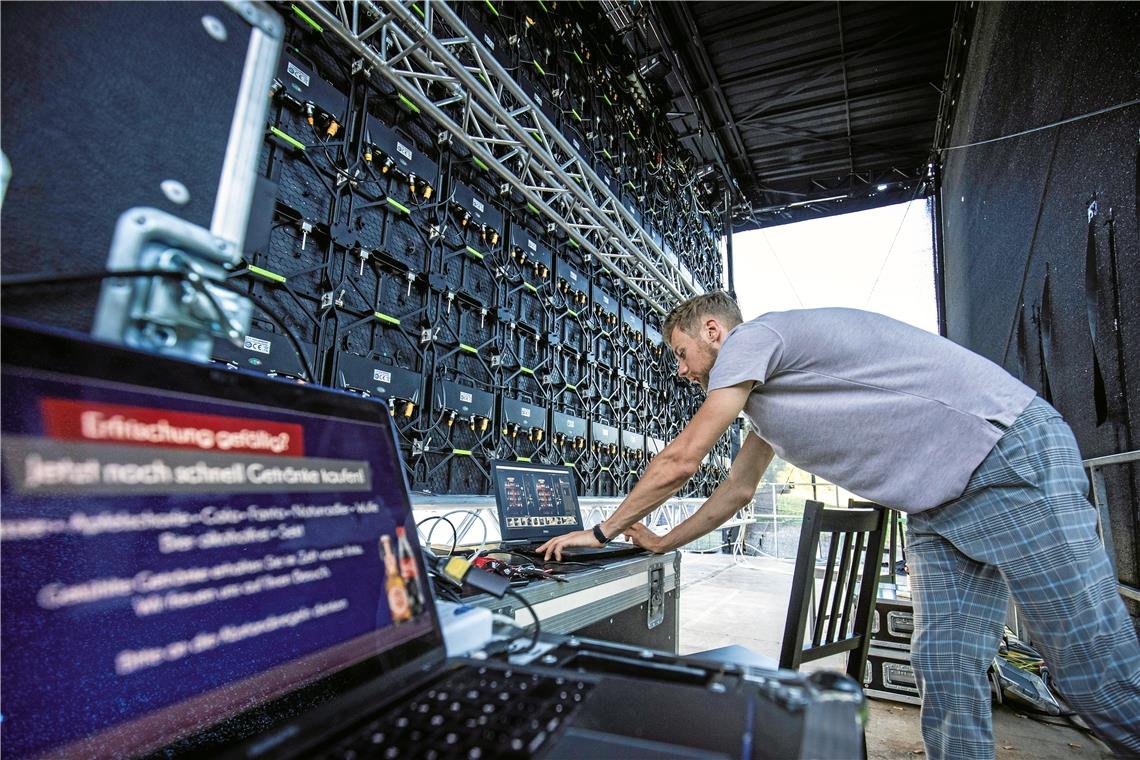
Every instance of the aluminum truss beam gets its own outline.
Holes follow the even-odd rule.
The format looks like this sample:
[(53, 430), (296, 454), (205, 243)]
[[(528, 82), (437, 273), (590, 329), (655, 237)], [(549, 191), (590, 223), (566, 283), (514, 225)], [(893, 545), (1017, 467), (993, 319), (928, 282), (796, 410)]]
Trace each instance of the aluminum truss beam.
[(411, 2), (358, 0), (321, 4), (313, 0), (303, 0), (305, 11), (343, 41), (361, 60), (361, 64), (384, 76), (415, 109), (427, 115), (525, 200), (532, 211), (560, 226), (585, 255), (617, 277), (656, 310), (665, 312), (675, 304), (705, 291), (673, 253), (663, 250), (510, 75), (444, 0), (418, 0), (414, 13)]

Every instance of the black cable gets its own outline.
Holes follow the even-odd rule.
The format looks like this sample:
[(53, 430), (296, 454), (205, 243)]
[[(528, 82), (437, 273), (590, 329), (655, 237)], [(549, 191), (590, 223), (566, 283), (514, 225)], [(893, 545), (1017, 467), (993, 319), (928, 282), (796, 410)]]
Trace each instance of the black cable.
[[(29, 287), (39, 285), (52, 285), (96, 281), (113, 278), (125, 278), (156, 277), (183, 281), (188, 280), (194, 284), (207, 282), (216, 287), (249, 299), (253, 303), (279, 328), (295, 349), (309, 382), (316, 382), (316, 377), (299, 339), (287, 325), (268, 308), (262, 300), (253, 295), (218, 281), (205, 278), (191, 271), (175, 271), (144, 269), (130, 270), (99, 270), (67, 274), (45, 273), (34, 273), (19, 275), (10, 275), (0, 279), (0, 289), (15, 287)], [(219, 309), (219, 304), (207, 292), (207, 297), (211, 302), (222, 321), (228, 323), (228, 318)]]
[(456, 552), (458, 537), (456, 525), (445, 517), (441, 516), (429, 516), (416, 524), (417, 531), (426, 523), (434, 521), (442, 521), (448, 524), (451, 528), (453, 532), (453, 536), (451, 548), (448, 556), (452, 555)]
[[(540, 635), (540, 626), (539, 619), (532, 605), (520, 594), (512, 589), (508, 588), (505, 593), (520, 601), (532, 617), (534, 628), (530, 646), (525, 651), (530, 652), (534, 651), (537, 647)], [(512, 642), (522, 636), (522, 631), (520, 631), (519, 635), (513, 638)], [(521, 629), (525, 632), (525, 628)]]

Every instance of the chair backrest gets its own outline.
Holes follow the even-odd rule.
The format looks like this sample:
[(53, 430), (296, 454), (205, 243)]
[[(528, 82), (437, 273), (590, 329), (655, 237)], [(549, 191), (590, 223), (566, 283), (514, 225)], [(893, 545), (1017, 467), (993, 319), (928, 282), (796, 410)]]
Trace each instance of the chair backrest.
[[(897, 586), (900, 560), (905, 563), (905, 529), (903, 523), (903, 513), (893, 510), (888, 510), (887, 529), (884, 546), (884, 562), (880, 577), (880, 582)], [(848, 506), (852, 508), (875, 507), (879, 506), (872, 503), (849, 499)]]
[[(821, 502), (807, 500), (793, 579), (791, 596), (779, 663), (781, 668), (798, 669), (801, 663), (849, 651), (846, 673), (861, 683), (870, 641), (870, 626), (878, 588), (889, 509), (867, 502), (857, 502), (847, 509), (826, 509)], [(818, 605), (813, 604), (817, 554), (823, 534), (830, 536)]]

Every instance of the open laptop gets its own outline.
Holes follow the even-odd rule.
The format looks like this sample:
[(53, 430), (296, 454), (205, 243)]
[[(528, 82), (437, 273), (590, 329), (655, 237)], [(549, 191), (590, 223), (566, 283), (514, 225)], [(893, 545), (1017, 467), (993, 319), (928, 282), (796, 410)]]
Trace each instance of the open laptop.
[(657, 680), (447, 658), (417, 538), (390, 413), (382, 403), (337, 391), (268, 378), (246, 370), (186, 363), (74, 336), (5, 323), (2, 332), (2, 511), (0, 515), (0, 679), (5, 690), (0, 735), (6, 757), (131, 757), (141, 755), (219, 757), (407, 756), (510, 757), (752, 757), (756, 697)]
[[(553, 537), (580, 530), (584, 527), (573, 474), (568, 466), (511, 461), (493, 461), (491, 471), (503, 549), (522, 554), (535, 554), (540, 546)], [(622, 557), (645, 552), (639, 546), (626, 542), (618, 542), (602, 547), (569, 547), (562, 550), (562, 559), (581, 560), (596, 560)]]

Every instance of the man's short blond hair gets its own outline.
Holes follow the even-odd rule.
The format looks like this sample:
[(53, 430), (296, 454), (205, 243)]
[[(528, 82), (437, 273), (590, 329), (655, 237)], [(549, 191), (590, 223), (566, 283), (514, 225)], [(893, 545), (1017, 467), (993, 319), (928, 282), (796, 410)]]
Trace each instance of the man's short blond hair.
[(735, 301), (725, 291), (714, 291), (690, 299), (682, 303), (669, 312), (663, 326), (664, 339), (670, 346), (673, 331), (678, 328), (691, 337), (696, 337), (704, 319), (711, 317), (719, 319), (729, 330), (743, 321), (741, 312)]

